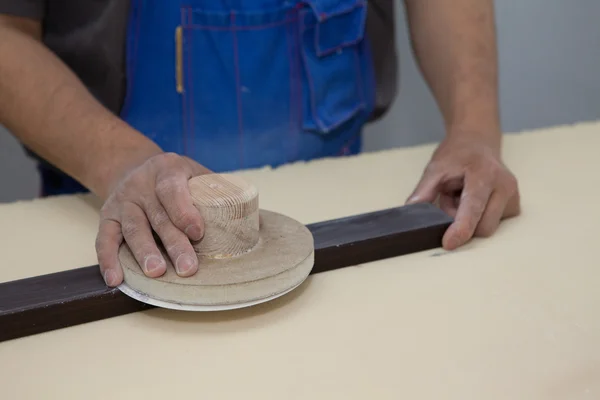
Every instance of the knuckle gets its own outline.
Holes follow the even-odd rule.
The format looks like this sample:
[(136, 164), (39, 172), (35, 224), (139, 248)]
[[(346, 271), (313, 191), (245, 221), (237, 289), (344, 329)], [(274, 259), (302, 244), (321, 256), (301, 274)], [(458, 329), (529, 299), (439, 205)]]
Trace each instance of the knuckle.
[(160, 197), (169, 197), (177, 191), (177, 186), (174, 182), (174, 180), (167, 177), (163, 177), (158, 179), (155, 185), (155, 194)]
[[(138, 170), (129, 175), (126, 179), (127, 183), (127, 186), (135, 185), (139, 185), (143, 183), (145, 179), (144, 178), (145, 173), (143, 171), (139, 170)], [(123, 187), (125, 186), (122, 186), (118, 189), (122, 189), (119, 191), (123, 192), (125, 188)]]
[(100, 226), (98, 232), (95, 239), (95, 245), (96, 249), (100, 248), (105, 246), (108, 239), (108, 235), (105, 228), (104, 230), (101, 221)]
[(117, 200), (114, 191), (102, 205), (99, 211), (100, 224), (106, 223), (108, 221), (112, 220), (114, 221), (118, 219), (119, 204)]
[(180, 157), (180, 156), (173, 152), (165, 152), (161, 154), (163, 160), (164, 160), (167, 162), (173, 162), (179, 159)]
[(167, 226), (170, 221), (169, 217), (168, 216), (164, 210), (155, 210), (149, 213), (149, 217), (152, 222), (152, 224), (155, 228), (160, 230), (160, 229), (165, 227), (166, 226)]
[(176, 165), (180, 161), (180, 157), (178, 154), (171, 152), (164, 152), (153, 157), (148, 161), (154, 166), (158, 166), (163, 167), (171, 165)]
[(518, 191), (518, 182), (515, 176), (509, 173), (505, 180), (505, 186), (504, 184), (506, 191), (511, 195), (515, 195)]
[(184, 229), (195, 221), (194, 215), (188, 211), (180, 210), (173, 216), (173, 220), (176, 226), (180, 227), (180, 228)]
[(102, 227), (102, 223), (107, 220), (115, 220), (114, 215), (116, 214), (115, 211), (116, 207), (113, 207), (105, 205), (99, 210), (100, 228)]
[(99, 211), (99, 214), (101, 221), (107, 218), (110, 212), (112, 203), (110, 197), (101, 207)]
[(118, 204), (124, 202), (127, 198), (127, 194), (123, 186), (124, 185), (120, 185), (116, 187), (114, 191), (111, 195), (111, 201)]
[[(464, 190), (461, 196), (461, 200), (464, 204), (468, 204), (468, 210), (470, 214), (478, 216), (482, 214), (485, 209), (486, 205), (485, 203), (478, 194), (469, 194), (466, 192)], [(480, 193), (477, 190), (476, 193)]]
[(145, 169), (141, 168), (142, 169), (137, 170), (132, 173), (125, 179), (124, 183), (117, 188), (116, 192), (117, 198), (122, 198), (126, 197), (128, 193), (133, 192), (139, 192), (140, 188), (142, 188), (147, 185), (149, 181), (148, 177), (149, 173)]
[(173, 186), (169, 181), (165, 179), (162, 179), (156, 183), (155, 188), (155, 194), (160, 198), (168, 196), (173, 190)]
[(488, 163), (483, 165), (473, 166), (470, 168), (470, 172), (474, 175), (479, 177), (483, 181), (491, 183), (496, 181), (500, 171), (499, 167), (494, 163)]
[(119, 240), (117, 232), (112, 231), (109, 224), (114, 223), (113, 221), (102, 219), (100, 222), (99, 228), (94, 243), (96, 252), (100, 253), (115, 246), (117, 241)]
[(98, 263), (102, 266), (108, 266), (110, 263), (110, 261), (112, 258), (109, 253), (105, 250), (99, 250), (98, 252), (97, 250), (97, 255)]
[(130, 239), (127, 243), (129, 246), (136, 259), (141, 263), (145, 262), (145, 260), (151, 257), (157, 257), (158, 259), (162, 259), (161, 253), (157, 247), (156, 242), (150, 238), (142, 237), (144, 238), (139, 237), (135, 239), (130, 238)]
[(480, 201), (479, 198), (482, 194), (483, 196), (485, 192), (490, 191), (489, 189), (492, 185), (493, 184), (493, 180), (488, 179), (480, 177), (472, 182), (471, 187), (472, 185), (474, 195), (472, 195), (472, 199), (475, 201)]
[(137, 236), (137, 235), (140, 231), (140, 227), (135, 221), (129, 220), (125, 221), (122, 225), (122, 232), (124, 236), (128, 237), (132, 237)]
[(487, 174), (490, 178), (491, 182), (495, 182), (498, 178), (502, 176), (503, 171), (499, 165), (493, 164), (489, 167)]
[(424, 170), (424, 173), (427, 174), (432, 174), (436, 172), (438, 170), (439, 166), (439, 161), (437, 160), (431, 160), (426, 166)]
[(165, 250), (166, 250), (168, 254), (172, 255), (175, 259), (180, 255), (188, 252), (188, 249), (179, 241), (174, 241), (165, 245)]
[(107, 201), (108, 207), (116, 205), (120, 205), (125, 202), (130, 201), (134, 198), (139, 196), (147, 182), (147, 174), (142, 171), (135, 171), (121, 180), (113, 190)]
[(104, 267), (109, 266), (112, 261), (114, 257), (113, 256), (110, 252), (109, 250), (109, 246), (106, 246), (104, 242), (102, 240), (98, 241), (97, 240), (96, 249), (96, 253), (98, 262), (101, 267)]

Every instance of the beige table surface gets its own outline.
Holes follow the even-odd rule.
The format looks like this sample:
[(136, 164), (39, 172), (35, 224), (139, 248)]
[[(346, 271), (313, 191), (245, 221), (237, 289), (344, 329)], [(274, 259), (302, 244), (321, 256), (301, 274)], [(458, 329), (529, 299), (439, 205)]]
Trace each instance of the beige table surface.
[[(0, 343), (0, 398), (4, 400), (45, 399), (410, 399), (488, 400), (505, 399), (600, 399), (600, 124), (589, 123), (506, 136), (505, 160), (519, 178), (522, 195), (523, 215), (505, 222), (493, 238), (473, 241), (459, 251), (445, 253), (438, 249), (312, 276), (300, 289), (272, 303), (244, 310), (219, 313), (187, 313), (156, 309), (12, 341)], [(307, 223), (400, 205), (413, 188), (434, 146), (426, 146), (290, 166), (275, 170), (250, 171), (242, 173), (259, 186), (261, 207), (287, 214)], [(64, 197), (0, 205), (0, 282), (97, 263), (94, 250), (98, 207), (91, 197)]]

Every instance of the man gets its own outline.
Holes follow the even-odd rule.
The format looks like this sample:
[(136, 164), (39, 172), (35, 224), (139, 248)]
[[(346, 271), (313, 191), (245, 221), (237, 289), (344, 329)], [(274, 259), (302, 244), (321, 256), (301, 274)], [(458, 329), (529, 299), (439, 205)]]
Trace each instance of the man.
[[(108, 286), (118, 285), (123, 279), (117, 256), (118, 245), (125, 239), (148, 277), (162, 276), (166, 266), (153, 239), (153, 231), (161, 238), (179, 275), (190, 276), (199, 269), (190, 241), (202, 238), (202, 222), (190, 199), (186, 182), (193, 175), (359, 153), (362, 125), (385, 112), (395, 94), (393, 0), (368, 1), (360, 0), (197, 0), (179, 1), (107, 0), (102, 1), (0, 0), (0, 120), (39, 161), (45, 195), (91, 190), (104, 200), (96, 246), (101, 270)], [(405, 0), (414, 49), (421, 68), (443, 115), (447, 131), (408, 202), (436, 202), (456, 219), (443, 238), (443, 247), (453, 250), (475, 236), (491, 236), (502, 219), (519, 214), (519, 197), (516, 179), (501, 161), (501, 128), (498, 113), (494, 12), (492, 0)]]

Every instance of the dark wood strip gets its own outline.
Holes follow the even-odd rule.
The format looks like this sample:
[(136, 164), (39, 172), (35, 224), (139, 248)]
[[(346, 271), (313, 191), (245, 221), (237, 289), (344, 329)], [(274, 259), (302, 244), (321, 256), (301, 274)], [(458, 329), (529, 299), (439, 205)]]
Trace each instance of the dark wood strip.
[[(95, 265), (0, 284), (0, 342), (153, 308), (127, 296), (115, 288), (108, 288), (102, 279), (97, 265)], [(319, 273), (439, 247), (443, 236), (452, 219), (436, 207), (428, 203), (395, 208), (307, 225), (315, 239), (315, 264), (311, 273)]]

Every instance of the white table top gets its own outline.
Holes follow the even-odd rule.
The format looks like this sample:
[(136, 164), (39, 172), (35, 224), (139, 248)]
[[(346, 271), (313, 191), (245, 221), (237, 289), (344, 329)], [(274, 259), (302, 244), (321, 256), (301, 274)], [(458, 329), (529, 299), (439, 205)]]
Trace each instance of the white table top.
[[(589, 123), (506, 136), (504, 159), (520, 180), (523, 214), (503, 223), (493, 238), (473, 241), (460, 250), (440, 256), (437, 249), (311, 276), (301, 288), (274, 302), (244, 310), (204, 314), (155, 309), (11, 341), (0, 343), (0, 397), (4, 399), (172, 399), (181, 398), (236, 399), (241, 397), (263, 399), (512, 399), (600, 399), (600, 264), (596, 251), (600, 234), (600, 123)], [(276, 170), (249, 171), (242, 173), (259, 187), (261, 207), (283, 213), (308, 223), (401, 205), (417, 181), (434, 146), (420, 147), (293, 165)], [(95, 264), (94, 242), (99, 205), (89, 196), (64, 197), (0, 205), (0, 282)]]

